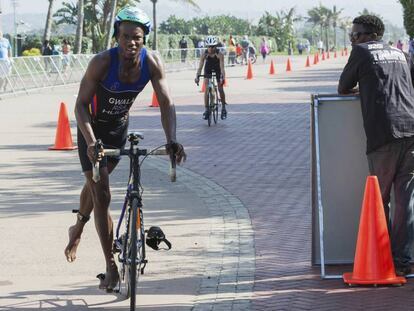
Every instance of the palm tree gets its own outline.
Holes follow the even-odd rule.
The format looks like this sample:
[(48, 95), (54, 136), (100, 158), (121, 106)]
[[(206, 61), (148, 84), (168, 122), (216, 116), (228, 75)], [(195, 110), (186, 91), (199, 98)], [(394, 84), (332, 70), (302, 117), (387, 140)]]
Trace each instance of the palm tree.
[(331, 22), (332, 18), (332, 11), (326, 7), (320, 4), (319, 3), (319, 7), (315, 7), (309, 10), (308, 11), (308, 17), (307, 21), (320, 26), (320, 40), (322, 40), (324, 31), (325, 29), (325, 45), (327, 50), (329, 50), (329, 26)]
[(352, 27), (352, 20), (348, 17), (347, 17), (340, 19), (340, 21), (339, 26), (342, 31), (343, 29), (344, 38), (344, 40), (343, 43), (345, 49), (347, 45), (347, 38), (348, 38), (347, 34), (348, 30)]
[(50, 40), (51, 31), (52, 23), (52, 15), (54, 0), (49, 0), (49, 4), (46, 21), (45, 29), (43, 39), (43, 41), (48, 40)]
[(81, 53), (82, 47), (83, 24), (84, 22), (84, 1), (82, 0), (78, 0), (78, 13), (77, 24), (76, 35), (75, 40), (74, 53), (77, 54)]
[(343, 10), (344, 9), (339, 9), (338, 12), (335, 5), (333, 6), (332, 17), (331, 15), (332, 21), (333, 30), (334, 38), (333, 40), (334, 44), (335, 49), (337, 45), (337, 36), (336, 29), (338, 25), (339, 17)]
[[(154, 35), (153, 36), (153, 40), (152, 49), (155, 50), (156, 50), (157, 46), (156, 47), (157, 41), (157, 35), (156, 16), (156, 5), (158, 1), (159, 0), (151, 0), (151, 1), (153, 4), (153, 31)], [(192, 0), (174, 0), (174, 1), (186, 3), (193, 6), (194, 8), (199, 9), (200, 9), (198, 5)]]

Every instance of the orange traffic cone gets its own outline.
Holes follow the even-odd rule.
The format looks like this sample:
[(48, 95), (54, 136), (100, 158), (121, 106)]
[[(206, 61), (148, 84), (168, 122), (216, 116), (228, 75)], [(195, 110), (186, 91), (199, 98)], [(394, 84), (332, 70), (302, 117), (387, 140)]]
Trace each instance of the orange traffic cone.
[(315, 53), (314, 56), (313, 64), (316, 65), (318, 62), (317, 53)]
[(322, 61), (326, 60), (325, 59), (325, 52), (322, 52)]
[(341, 49), (341, 56), (344, 56), (344, 51), (345, 50)]
[(343, 49), (346, 51), (344, 53), (346, 57), (348, 54), (348, 49), (347, 48)]
[(328, 56), (325, 58), (330, 59), (330, 52), (328, 51), (326, 56)]
[(289, 72), (291, 71), (291, 62), (289, 57), (287, 60), (286, 71)]
[(151, 106), (150, 104), (149, 107), (159, 107), (159, 103), (156, 95), (154, 91), (153, 93)]
[(274, 63), (272, 59), (271, 61), (269, 73), (270, 75), (274, 75), (275, 73)]
[(310, 67), (310, 61), (309, 56), (308, 54), (306, 61), (305, 67)]
[(377, 176), (368, 176), (366, 182), (363, 204), (361, 212), (357, 243), (356, 247), (353, 272), (343, 274), (344, 282), (348, 284), (402, 284), (406, 283), (406, 278), (396, 276), (392, 257), (389, 237), (385, 215)]
[(319, 63), (319, 53), (318, 52), (316, 53), (317, 63)]
[(253, 79), (252, 66), (250, 61), (249, 59), (248, 66), (247, 75), (246, 79)]
[(62, 102), (60, 106), (58, 121), (55, 142), (54, 146), (47, 148), (50, 150), (72, 150), (78, 148), (73, 145), (69, 121), (67, 110), (65, 104)]
[(335, 50), (334, 54), (334, 58), (337, 58), (337, 52)]

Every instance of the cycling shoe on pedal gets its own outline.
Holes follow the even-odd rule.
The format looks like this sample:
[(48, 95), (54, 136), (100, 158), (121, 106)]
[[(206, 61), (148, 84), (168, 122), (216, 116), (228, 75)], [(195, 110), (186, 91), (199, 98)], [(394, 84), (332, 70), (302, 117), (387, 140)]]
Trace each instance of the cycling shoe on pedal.
[(227, 118), (227, 112), (225, 107), (224, 109), (224, 105), (221, 112), (221, 119), (223, 120)]
[(203, 114), (203, 119), (206, 120), (208, 119), (209, 112), (206, 110)]

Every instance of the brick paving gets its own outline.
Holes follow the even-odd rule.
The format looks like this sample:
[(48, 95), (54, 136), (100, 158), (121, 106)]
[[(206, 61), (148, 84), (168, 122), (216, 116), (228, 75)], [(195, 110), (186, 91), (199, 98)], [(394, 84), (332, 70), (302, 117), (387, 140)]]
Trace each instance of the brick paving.
[[(209, 128), (201, 118), (201, 95), (186, 95), (176, 99), (179, 128), (179, 139), (186, 146), (189, 157), (185, 167), (212, 180), (239, 198), (248, 209), (253, 224), (256, 261), (256, 267), (251, 310), (389, 310), (393, 308), (400, 310), (411, 310), (414, 297), (411, 293), (414, 287), (412, 280), (402, 287), (348, 287), (340, 280), (321, 280), (319, 267), (311, 267), (310, 138), (310, 93), (335, 93), (338, 79), (345, 60), (339, 59), (323, 63), (309, 69), (303, 68), (288, 74), (283, 72), (273, 77), (266, 75), (267, 67), (258, 65), (252, 68), (258, 72), (253, 80), (246, 82), (241, 71), (228, 71), (230, 86), (227, 90), (229, 105), (229, 118)], [(151, 128), (158, 117), (155, 113), (154, 117), (139, 118), (140, 127)], [(136, 108), (141, 114), (147, 108)], [(157, 139), (150, 131), (150, 140)]]

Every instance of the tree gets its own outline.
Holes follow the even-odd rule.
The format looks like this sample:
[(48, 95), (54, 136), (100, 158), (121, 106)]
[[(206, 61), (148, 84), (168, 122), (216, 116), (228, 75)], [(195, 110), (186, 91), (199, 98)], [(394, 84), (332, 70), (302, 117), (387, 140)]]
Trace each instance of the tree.
[(78, 0), (78, 9), (77, 24), (76, 35), (75, 40), (74, 53), (77, 54), (81, 53), (82, 47), (83, 26), (84, 20), (84, 0)]
[[(151, 0), (151, 1), (153, 4), (153, 42), (152, 49), (155, 50), (156, 50), (157, 46), (157, 34), (156, 15), (156, 5), (158, 1), (159, 0)], [(174, 1), (186, 3), (193, 6), (195, 8), (199, 9), (199, 6), (192, 0), (176, 0)]]
[(110, 16), (109, 17), (107, 27), (106, 26), (107, 30), (105, 44), (106, 49), (109, 49), (111, 45), (112, 31), (111, 33), (112, 27), (112, 26), (114, 23), (117, 5), (117, 0), (111, 0)]
[(52, 23), (53, 17), (52, 19), (52, 14), (53, 10), (54, 0), (49, 0), (49, 5), (46, 20), (45, 30), (44, 32), (43, 41), (48, 40), (50, 40), (51, 31)]
[(331, 17), (332, 21), (333, 31), (334, 36), (333, 43), (335, 48), (337, 45), (337, 36), (336, 38), (337, 33), (338, 32), (336, 32), (339, 20), (340, 14), (342, 13), (343, 9), (339, 9), (338, 12), (335, 5), (334, 4)]
[[(320, 26), (320, 40), (323, 40), (323, 34), (325, 34), (325, 46), (328, 51), (329, 51), (329, 28), (332, 22), (334, 13), (329, 9), (323, 5), (319, 4), (320, 5), (309, 10), (308, 11), (308, 17), (307, 21), (313, 23), (315, 26), (318, 25)], [(336, 18), (336, 20), (339, 16), (339, 14)]]
[(414, 1), (412, 0), (399, 0), (403, 8), (404, 26), (406, 31), (410, 38), (414, 38)]
[(343, 45), (345, 49), (347, 45), (348, 35), (347, 36), (348, 31), (352, 26), (352, 22), (351, 18), (347, 17), (340, 19), (339, 26), (341, 30), (343, 30), (344, 39), (343, 44)]

